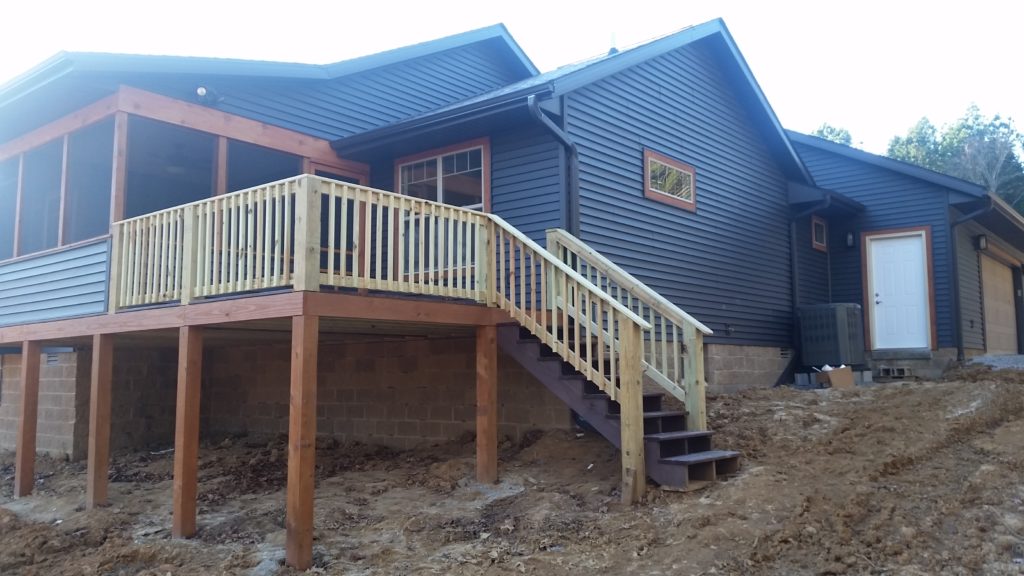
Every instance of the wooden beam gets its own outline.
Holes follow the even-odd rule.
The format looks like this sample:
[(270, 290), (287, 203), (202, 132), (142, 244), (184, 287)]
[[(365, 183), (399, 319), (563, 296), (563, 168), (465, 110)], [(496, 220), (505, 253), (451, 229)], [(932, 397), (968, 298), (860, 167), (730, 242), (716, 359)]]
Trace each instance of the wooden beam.
[(24, 180), (24, 153), (18, 157), (18, 168), (17, 185), (15, 203), (15, 210), (14, 233), (12, 256), (16, 257), (20, 255), (21, 214), (23, 203), (23, 194), (22, 192)]
[(67, 203), (68, 173), (68, 162), (69, 136), (64, 134), (62, 144), (62, 157), (61, 164), (59, 200), (58, 217), (58, 235), (57, 246), (64, 246), (66, 217)]
[(15, 479), (14, 496), (18, 498), (31, 495), (34, 484), (34, 468), (35, 462), (40, 366), (40, 357), (41, 353), (39, 343), (34, 341), (24, 341), (22, 346), (20, 378), (21, 382), (21, 401), (16, 449)]
[(110, 443), (112, 369), (113, 349), (113, 335), (94, 335), (93, 343), (91, 373), (87, 475), (87, 490), (86, 505), (89, 510), (106, 505), (108, 500), (109, 453)]
[(219, 136), (215, 153), (215, 176), (214, 195), (219, 196), (227, 193), (228, 183), (228, 139), (223, 136)]
[(479, 482), (492, 484), (497, 482), (498, 476), (497, 450), (498, 446), (498, 431), (497, 427), (498, 411), (497, 385), (498, 381), (498, 366), (497, 329), (494, 325), (478, 327), (476, 333), (476, 394), (477, 408), (476, 412), (477, 422), (476, 450), (477, 458), (477, 478)]
[(292, 321), (291, 375), (290, 392), (288, 477), (287, 481), (286, 542), (286, 557), (288, 565), (299, 570), (308, 569), (312, 563), (313, 520), (315, 465), (317, 367), (319, 336), (319, 318), (315, 316), (295, 316)]
[(119, 112), (115, 114), (114, 127), (114, 141), (112, 171), (110, 212), (111, 224), (124, 219), (126, 199), (127, 157), (128, 115), (124, 112)]
[(118, 103), (117, 95), (111, 95), (47, 124), (28, 133), (0, 145), (0, 161), (34, 148), (69, 133), (99, 121), (115, 113)]
[(196, 327), (182, 327), (179, 333), (179, 349), (175, 439), (172, 536), (180, 538), (193, 536), (196, 531), (196, 513), (200, 396), (203, 338), (201, 329)]
[(329, 141), (228, 113), (212, 108), (175, 99), (127, 86), (121, 86), (118, 94), (119, 109), (129, 113), (262, 146), (308, 158), (314, 161), (337, 166), (355, 175), (369, 174), (369, 167), (364, 164), (339, 158), (332, 148)]
[(399, 321), (428, 324), (475, 326), (510, 323), (511, 319), (505, 311), (494, 308), (490, 308), (474, 303), (461, 303), (413, 298), (370, 296), (325, 293), (306, 293), (306, 313), (319, 316), (357, 319)]
[(301, 292), (283, 292), (204, 302), (194, 302), (187, 306), (171, 306), (23, 325), (0, 327), (0, 345), (12, 345), (26, 340), (57, 341), (103, 334), (113, 334), (177, 328), (184, 326), (199, 326), (308, 315), (364, 320), (396, 321), (423, 324), (474, 326), (510, 323), (511, 319), (505, 311), (472, 303), (439, 302), (413, 298), (362, 296), (348, 294)]
[(619, 315), (621, 354), (619, 369), (620, 388), (618, 400), (621, 406), (620, 428), (621, 440), (622, 477), (621, 497), (624, 504), (638, 503), (643, 497), (646, 489), (646, 480), (642, 394), (642, 333), (639, 326)]

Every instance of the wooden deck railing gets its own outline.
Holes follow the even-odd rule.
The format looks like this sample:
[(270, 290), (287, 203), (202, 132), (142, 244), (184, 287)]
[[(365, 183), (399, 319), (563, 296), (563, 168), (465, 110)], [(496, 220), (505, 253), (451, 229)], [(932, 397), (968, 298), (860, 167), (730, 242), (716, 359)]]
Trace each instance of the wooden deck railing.
[(703, 356), (703, 336), (712, 334), (711, 330), (580, 240), (560, 228), (547, 231), (547, 250), (618, 303), (645, 320), (649, 327), (645, 329), (643, 337), (643, 366), (645, 375), (686, 404), (688, 430), (706, 430), (705, 383)]

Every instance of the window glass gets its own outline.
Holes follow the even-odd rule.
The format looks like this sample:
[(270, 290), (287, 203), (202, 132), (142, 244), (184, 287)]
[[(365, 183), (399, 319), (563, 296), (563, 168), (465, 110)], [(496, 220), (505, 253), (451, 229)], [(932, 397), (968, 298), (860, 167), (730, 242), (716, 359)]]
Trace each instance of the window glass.
[(690, 173), (668, 165), (652, 158), (649, 161), (649, 186), (652, 190), (687, 201), (693, 201), (693, 179)]
[(483, 149), (478, 147), (421, 160), (400, 166), (400, 178), (399, 189), (402, 194), (457, 206), (478, 209), (483, 209)]
[(17, 196), (19, 156), (12, 158), (0, 163), (0, 261), (13, 257), (14, 232)]
[(108, 234), (110, 221), (110, 204), (112, 173), (114, 132), (113, 118), (79, 130), (69, 135), (68, 148), (64, 232), (64, 243), (68, 244)]
[(229, 139), (228, 146), (227, 191), (230, 192), (258, 186), (271, 182), (299, 175), (302, 169), (302, 161), (301, 157), (252, 144)]
[(60, 138), (30, 151), (25, 154), (22, 181), (22, 201), (19, 231), (19, 255), (28, 254), (56, 247), (58, 242), (58, 233), (62, 166), (63, 158), (63, 139)]
[(140, 117), (130, 116), (128, 126), (125, 216), (129, 218), (208, 198), (213, 196), (216, 137), (202, 132)]

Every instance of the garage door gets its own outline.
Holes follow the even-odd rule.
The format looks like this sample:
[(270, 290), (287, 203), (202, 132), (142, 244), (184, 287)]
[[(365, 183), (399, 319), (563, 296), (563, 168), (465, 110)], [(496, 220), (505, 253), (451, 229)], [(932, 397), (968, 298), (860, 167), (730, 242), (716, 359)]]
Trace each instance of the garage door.
[(1014, 300), (1013, 277), (1011, 268), (987, 256), (981, 256), (986, 350), (988, 354), (1018, 354), (1018, 337), (1016, 323), (1017, 318)]

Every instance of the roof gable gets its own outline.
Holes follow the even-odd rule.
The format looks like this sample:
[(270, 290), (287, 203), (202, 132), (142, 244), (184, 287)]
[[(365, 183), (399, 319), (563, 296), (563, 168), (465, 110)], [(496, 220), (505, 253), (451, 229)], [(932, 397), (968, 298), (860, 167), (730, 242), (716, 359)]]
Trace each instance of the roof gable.
[(364, 148), (377, 139), (393, 138), (401, 133), (412, 133), (418, 130), (431, 130), (444, 126), (447, 122), (456, 123), (463, 119), (505, 109), (509, 106), (524, 105), (529, 96), (541, 96), (553, 98), (581, 88), (659, 56), (706, 39), (714, 40), (725, 62), (731, 67), (730, 74), (743, 94), (741, 99), (744, 105), (750, 107), (762, 133), (769, 139), (772, 149), (790, 177), (813, 185), (813, 179), (802, 163), (785, 134), (784, 130), (723, 21), (715, 19), (654, 40), (633, 48), (562, 67), (555, 70), (540, 74), (394, 124), (335, 142), (335, 147), (340, 150)]
[[(499, 24), (431, 41), (326, 65), (211, 58), (87, 53), (60, 53), (0, 87), (0, 142), (114, 92), (120, 84), (133, 85), (174, 97), (192, 100), (197, 84), (214, 85), (221, 96), (237, 98), (236, 106), (218, 106), (230, 112), (331, 139), (395, 121), (536, 74), (537, 70), (502, 24)], [(287, 108), (307, 105), (302, 101), (291, 102), (291, 96), (303, 91), (341, 83), (361, 82), (378, 90), (391, 90), (386, 98), (409, 101), (409, 88), (366, 79), (380, 72), (445, 59), (448, 55), (456, 55), (443, 80), (455, 89), (432, 93), (421, 102), (397, 107), (393, 114), (366, 114), (371, 121), (342, 126), (317, 126), (292, 118)], [(364, 113), (362, 109), (338, 109), (338, 114), (358, 117)], [(340, 101), (320, 97), (321, 105), (338, 105)], [(351, 106), (361, 104), (356, 100), (342, 103)], [(273, 109), (264, 115), (257, 110), (264, 108)], [(255, 109), (255, 116), (247, 115)]]

